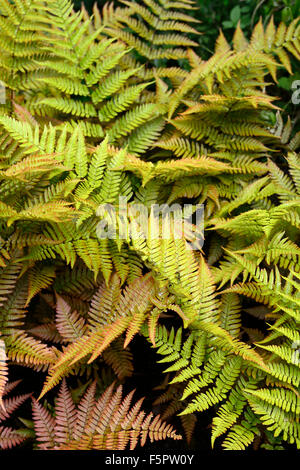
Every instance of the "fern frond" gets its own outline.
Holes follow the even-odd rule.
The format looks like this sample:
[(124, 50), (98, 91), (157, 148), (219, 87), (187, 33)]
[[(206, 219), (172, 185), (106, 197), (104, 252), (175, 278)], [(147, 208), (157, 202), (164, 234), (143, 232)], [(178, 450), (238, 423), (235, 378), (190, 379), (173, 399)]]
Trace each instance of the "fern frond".
[(55, 444), (55, 419), (51, 416), (50, 412), (34, 399), (33, 399), (32, 403), (33, 417), (35, 429), (36, 436), (39, 443), (39, 448), (42, 450), (48, 448), (53, 448)]
[[(146, 314), (150, 309), (152, 304), (150, 298), (154, 291), (154, 286), (152, 277), (148, 275), (133, 281), (119, 298), (114, 298), (114, 292), (112, 292), (114, 302), (118, 301), (116, 305), (110, 304), (111, 313), (111, 317), (106, 318), (103, 326), (103, 319), (98, 317), (96, 325), (87, 333), (69, 344), (56, 363), (50, 371), (43, 388), (41, 395), (42, 396), (55, 385), (69, 367), (83, 358), (90, 355), (89, 363), (93, 362), (110, 344), (124, 332), (128, 330), (126, 341), (126, 346), (138, 330), (141, 323), (141, 315), (144, 320)], [(92, 314), (95, 319), (95, 309), (99, 310), (96, 315), (101, 315), (101, 305), (95, 296), (92, 302)], [(104, 308), (107, 301), (104, 298)], [(105, 311), (107, 316), (107, 309)]]
[[(33, 401), (33, 416), (37, 435), (41, 448), (61, 450), (82, 449), (95, 449), (124, 450), (129, 444), (132, 451), (140, 441), (140, 446), (144, 445), (148, 436), (151, 441), (166, 439), (168, 437), (181, 440), (181, 436), (176, 434), (172, 426), (162, 422), (159, 416), (153, 417), (151, 412), (147, 417), (144, 411), (140, 411), (143, 400), (139, 400), (135, 405), (131, 407), (132, 391), (122, 401), (122, 385), (113, 394), (114, 384), (107, 388), (97, 401), (95, 401), (95, 383), (90, 386), (76, 410), (65, 383), (63, 383), (56, 406), (56, 418), (60, 427), (55, 427), (55, 421), (46, 409), (37, 402)], [(74, 427), (76, 416), (78, 420)]]
[(83, 318), (78, 315), (76, 311), (71, 312), (71, 307), (67, 303), (61, 296), (57, 295), (57, 299), (56, 310), (57, 313), (56, 318), (56, 326), (58, 331), (64, 340), (68, 342), (76, 341), (77, 339), (81, 337), (85, 334), (86, 326)]

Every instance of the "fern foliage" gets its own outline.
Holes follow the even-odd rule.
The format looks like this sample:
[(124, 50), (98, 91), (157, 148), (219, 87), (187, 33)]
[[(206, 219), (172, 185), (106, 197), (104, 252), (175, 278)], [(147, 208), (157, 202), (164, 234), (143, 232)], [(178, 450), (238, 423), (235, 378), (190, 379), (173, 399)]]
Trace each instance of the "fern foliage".
[[(187, 444), (192, 446), (198, 429), (202, 424), (202, 412), (210, 418), (211, 448), (225, 450), (300, 448), (299, 401), (299, 310), (300, 250), (299, 245), (300, 137), (296, 122), (286, 115), (273, 91), (280, 69), (294, 75), (293, 65), (299, 60), (299, 17), (289, 25), (258, 22), (248, 41), (238, 25), (230, 45), (221, 31), (212, 55), (205, 61), (196, 52), (199, 25), (192, 0), (145, 0), (141, 2), (123, 0), (120, 7), (107, 3), (101, 11), (95, 5), (91, 16), (83, 7), (76, 13), (70, 0), (0, 0), (0, 76), (5, 88), (5, 101), (0, 104), (0, 445), (4, 449), (27, 443), (40, 450), (121, 450), (168, 438), (181, 440), (175, 428), (181, 425)], [(16, 429), (4, 422), (30, 395), (6, 398), (17, 383), (12, 379), (16, 366), (29, 368), (41, 385), (33, 398), (31, 419), (19, 418), (25, 427)], [(122, 397), (128, 381), (138, 380), (137, 359), (146, 365), (149, 349), (154, 349), (163, 378), (152, 384), (147, 397), (153, 404), (153, 411), (142, 411), (142, 399), (132, 404), (133, 391)], [(166, 220), (171, 227), (166, 237)]]

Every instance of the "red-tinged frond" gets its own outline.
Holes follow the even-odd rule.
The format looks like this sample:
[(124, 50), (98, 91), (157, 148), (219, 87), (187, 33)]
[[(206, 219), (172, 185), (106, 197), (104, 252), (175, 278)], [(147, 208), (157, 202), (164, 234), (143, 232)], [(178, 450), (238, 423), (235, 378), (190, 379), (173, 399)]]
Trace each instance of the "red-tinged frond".
[[(159, 415), (157, 415), (150, 424), (147, 430), (147, 427), (148, 423), (145, 419), (145, 425), (144, 422), (142, 427), (144, 432), (148, 432), (149, 437), (151, 442), (159, 440), (163, 440), (167, 438), (171, 438), (175, 440), (181, 440), (183, 436), (176, 434), (175, 430), (173, 429), (172, 425), (166, 423), (162, 421)], [(144, 445), (145, 441), (144, 435), (142, 439), (141, 445)]]
[(129, 443), (131, 449), (133, 449), (140, 443), (143, 447), (148, 437), (153, 441), (163, 439), (170, 437), (174, 439), (181, 439), (181, 436), (177, 435), (172, 426), (162, 421), (159, 416), (154, 418), (152, 413), (146, 416), (144, 411), (140, 411), (143, 399), (140, 399), (131, 409), (131, 404), (134, 391), (132, 391), (122, 400), (122, 386), (119, 386), (114, 393), (114, 384), (111, 384), (104, 392), (96, 402), (94, 398), (95, 392), (95, 382), (89, 388), (78, 407), (77, 422), (73, 439), (67, 440), (56, 449), (61, 450), (88, 450), (92, 449), (103, 450), (124, 450)]
[(3, 396), (5, 396), (7, 395), (19, 385), (22, 381), (21, 379), (15, 381), (6, 383), (5, 388), (3, 394)]
[[(130, 411), (130, 407), (134, 391), (130, 392), (124, 400), (120, 401), (123, 387), (119, 386), (112, 398), (107, 411), (107, 416), (102, 419), (101, 426), (99, 422), (97, 429), (97, 433), (103, 435), (104, 431), (103, 425), (107, 420), (111, 432), (107, 435), (106, 448), (112, 449), (124, 449), (130, 440), (130, 448), (133, 449), (137, 445), (139, 436), (142, 447), (145, 443), (148, 436), (151, 441), (163, 439), (169, 437), (181, 439), (181, 436), (177, 436), (172, 426), (162, 422), (159, 416), (155, 417), (152, 422), (152, 413), (145, 417), (145, 413), (140, 410), (143, 400), (139, 400)], [(113, 436), (114, 432), (119, 435)], [(106, 409), (103, 413), (106, 413)]]
[(65, 380), (63, 380), (58, 397), (56, 402), (55, 411), (55, 434), (56, 442), (60, 444), (70, 440), (73, 438), (75, 427), (77, 420), (77, 412), (70, 392), (68, 388)]
[[(149, 428), (153, 417), (153, 413), (151, 411), (151, 413), (145, 416), (143, 421), (140, 424), (139, 421), (139, 415), (137, 418), (133, 426), (134, 430), (139, 429), (140, 431), (140, 444), (142, 448), (145, 445), (148, 435)], [(139, 426), (137, 426), (137, 423), (139, 423)], [(159, 416), (156, 417), (159, 418)]]
[(6, 427), (0, 426), (0, 448), (4, 450), (6, 449), (10, 449), (22, 443), (26, 438), (18, 433), (17, 431), (9, 427)]
[(129, 437), (130, 450), (132, 450), (138, 445), (140, 436), (140, 431), (143, 420), (146, 414), (144, 411), (140, 411), (141, 406), (145, 398), (141, 398), (133, 407), (131, 411), (128, 414), (127, 419), (126, 417), (122, 425), (122, 429), (127, 433), (122, 435), (123, 442), (122, 443), (124, 449), (128, 442), (128, 435)]
[(149, 273), (144, 276), (137, 278), (125, 288), (123, 292), (116, 310), (122, 315), (127, 314), (127, 316), (130, 311), (132, 317), (134, 313), (146, 313), (150, 309), (152, 305), (151, 298), (155, 292), (155, 287), (154, 280), (150, 273)]
[(8, 369), (6, 360), (7, 360), (5, 344), (3, 340), (1, 338), (0, 341), (0, 407), (1, 407), (3, 411), (5, 411), (5, 407), (3, 401), (3, 397), (8, 378)]
[(47, 410), (39, 403), (34, 399), (32, 403), (34, 427), (35, 431), (37, 440), (39, 444), (39, 449), (53, 449), (55, 446), (55, 420)]
[(84, 433), (87, 426), (89, 422), (92, 417), (93, 410), (95, 405), (96, 382), (94, 381), (89, 387), (85, 394), (81, 400), (78, 406), (77, 416), (77, 420), (76, 425), (74, 431), (74, 436), (76, 440), (81, 439), (81, 437)]
[[(119, 426), (123, 424), (129, 413), (133, 395), (134, 395), (135, 391), (136, 390), (132, 390), (125, 398), (120, 405), (115, 410), (110, 421), (110, 427), (111, 431), (115, 431)], [(141, 402), (137, 407), (135, 411), (133, 411), (133, 416), (137, 413), (140, 408), (142, 401)], [(120, 394), (122, 391), (121, 386), (117, 389), (117, 393), (120, 389)]]
[(3, 400), (5, 408), (5, 412), (0, 410), (0, 422), (1, 422), (9, 418), (13, 412), (21, 406), (31, 395), (31, 393), (27, 394), (25, 394), (18, 396), (6, 399)]
[(56, 323), (57, 329), (60, 334), (66, 341), (71, 342), (75, 341), (81, 337), (85, 334), (86, 328), (84, 318), (79, 315), (76, 311), (71, 312), (71, 308), (68, 304), (62, 297), (57, 294), (56, 315)]
[(119, 389), (118, 392), (113, 395), (114, 384), (111, 384), (96, 402), (94, 406), (92, 414), (88, 424), (86, 427), (84, 432), (89, 435), (98, 434), (104, 434), (106, 429), (109, 425), (111, 417), (116, 407), (119, 406), (122, 396), (122, 388)]
[(145, 412), (141, 411), (140, 413), (140, 410), (144, 400), (144, 398), (140, 398), (130, 410), (125, 418), (122, 423), (122, 429), (126, 430), (138, 428), (141, 424), (144, 418), (145, 414)]

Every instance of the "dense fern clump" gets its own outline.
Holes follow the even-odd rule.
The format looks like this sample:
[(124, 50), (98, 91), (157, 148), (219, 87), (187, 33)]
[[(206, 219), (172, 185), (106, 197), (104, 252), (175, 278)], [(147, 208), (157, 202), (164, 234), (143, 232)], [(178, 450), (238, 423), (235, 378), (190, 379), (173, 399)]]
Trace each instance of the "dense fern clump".
[[(206, 61), (196, 54), (198, 20), (190, 14), (196, 8), (191, 0), (166, 0), (122, 1), (122, 7), (107, 4), (101, 12), (96, 5), (91, 17), (84, 8), (75, 13), (70, 0), (0, 0), (0, 78), (5, 87), (6, 100), (0, 106), (0, 447), (4, 449), (28, 443), (33, 449), (133, 449), (149, 440), (185, 439), (186, 444), (201, 449), (201, 443), (192, 435), (196, 426), (201, 426), (202, 411), (211, 409), (211, 447), (231, 450), (260, 449), (300, 448), (300, 354), (300, 254), (299, 239), (300, 217), (300, 134), (277, 105), (273, 92), (279, 67), (293, 74), (291, 59), (300, 60), (300, 22), (298, 17), (290, 25), (258, 22), (249, 41), (238, 25), (230, 45), (221, 31), (213, 55)], [(152, 205), (175, 205), (178, 210), (188, 203), (194, 218), (199, 207), (203, 209), (203, 232), (191, 222), (180, 237), (175, 229), (166, 237), (148, 232), (134, 217), (137, 205), (147, 210), (146, 223), (152, 227), (155, 222)], [(138, 336), (141, 357), (153, 348), (159, 365), (166, 363), (160, 382), (146, 398), (153, 410), (141, 411), (142, 399), (132, 406), (132, 384), (135, 379), (134, 344)], [(32, 393), (24, 377), (26, 392), (12, 399), (5, 396), (19, 383), (14, 376), (16, 365), (31, 369), (40, 383), (39, 394)], [(24, 427), (16, 429), (3, 422), (31, 396), (33, 416), (19, 417)], [(107, 232), (115, 236), (100, 236), (104, 221)], [(124, 220), (130, 229), (122, 233)], [(160, 217), (157, 228), (163, 231)]]

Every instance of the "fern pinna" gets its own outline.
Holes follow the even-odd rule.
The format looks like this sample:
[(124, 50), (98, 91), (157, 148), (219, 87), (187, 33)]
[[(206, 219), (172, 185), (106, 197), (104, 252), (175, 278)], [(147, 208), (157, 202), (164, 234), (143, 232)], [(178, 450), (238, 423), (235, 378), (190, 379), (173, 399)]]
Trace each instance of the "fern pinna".
[[(193, 1), (146, 0), (142, 2), (124, 1), (118, 6), (108, 4), (89, 15), (84, 7), (76, 13), (70, 0), (0, 0), (0, 77), (5, 87), (6, 101), (0, 104), (0, 443), (2, 449), (25, 445), (38, 450), (132, 449), (149, 441), (185, 438), (186, 445), (201, 447), (195, 436), (202, 423), (202, 411), (209, 410), (212, 448), (234, 450), (300, 447), (299, 400), (299, 307), (300, 303), (299, 272), (300, 135), (293, 120), (282, 111), (273, 93), (279, 68), (293, 75), (293, 64), (299, 60), (299, 17), (289, 25), (259, 22), (248, 41), (239, 25), (229, 43), (221, 31), (210, 59), (204, 61), (197, 52), (198, 23)], [(134, 216), (137, 205), (146, 209), (148, 227), (156, 223), (152, 205), (174, 205), (179, 212), (188, 201), (193, 221), (199, 206), (203, 209), (203, 228), (190, 224), (179, 238), (176, 227), (167, 237), (150, 235)], [(3, 422), (30, 396), (24, 375), (25, 393), (10, 399), (5, 396), (19, 383), (11, 379), (20, 366), (31, 370), (40, 388), (32, 396), (32, 414), (18, 418), (24, 427), (15, 428)], [(141, 411), (142, 399), (132, 406), (132, 388), (140, 388), (137, 358), (146, 362), (153, 349), (164, 373), (152, 382), (153, 392), (146, 394), (145, 411)], [(114, 236), (101, 236), (103, 222), (108, 234), (117, 227)], [(122, 234), (124, 216), (130, 229)], [(198, 244), (190, 247), (197, 234)], [(162, 229), (162, 215), (157, 226)]]

